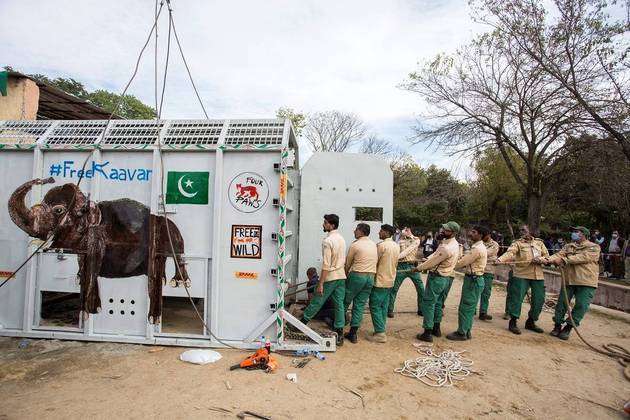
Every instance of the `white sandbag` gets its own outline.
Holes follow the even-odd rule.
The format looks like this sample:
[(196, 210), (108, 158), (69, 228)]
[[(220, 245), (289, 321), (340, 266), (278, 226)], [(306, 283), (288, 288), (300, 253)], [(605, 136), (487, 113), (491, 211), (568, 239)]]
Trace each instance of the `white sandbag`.
[(180, 360), (190, 363), (202, 365), (215, 362), (221, 359), (222, 355), (216, 351), (210, 350), (206, 350), (196, 349), (194, 350), (190, 350), (183, 352), (180, 356)]

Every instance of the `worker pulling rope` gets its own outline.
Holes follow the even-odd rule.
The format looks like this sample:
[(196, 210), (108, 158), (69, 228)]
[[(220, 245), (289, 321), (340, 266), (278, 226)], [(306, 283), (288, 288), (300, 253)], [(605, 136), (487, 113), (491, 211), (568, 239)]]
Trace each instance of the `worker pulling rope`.
[(414, 359), (406, 360), (401, 368), (397, 368), (393, 371), (407, 377), (415, 378), (427, 385), (433, 387), (452, 387), (455, 381), (462, 381), (471, 374), (476, 372), (472, 368), (474, 362), (470, 359), (462, 357), (463, 351), (446, 350), (438, 354), (433, 351), (432, 345), (418, 344), (413, 344), (417, 351), (425, 356)]

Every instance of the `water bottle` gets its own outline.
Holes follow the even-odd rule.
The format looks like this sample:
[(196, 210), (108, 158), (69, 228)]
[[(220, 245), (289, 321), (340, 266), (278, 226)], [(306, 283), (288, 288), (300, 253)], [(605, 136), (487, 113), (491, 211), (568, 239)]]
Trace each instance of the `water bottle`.
[(266, 339), (265, 342), (264, 346), (268, 352), (269, 353), (271, 353), (271, 343), (269, 339)]

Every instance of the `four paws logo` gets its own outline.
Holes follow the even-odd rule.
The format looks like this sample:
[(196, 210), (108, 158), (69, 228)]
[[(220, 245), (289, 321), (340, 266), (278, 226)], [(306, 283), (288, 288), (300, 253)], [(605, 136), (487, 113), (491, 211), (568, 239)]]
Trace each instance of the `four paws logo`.
[(243, 172), (232, 179), (228, 189), (228, 197), (230, 202), (235, 209), (241, 212), (250, 213), (257, 211), (265, 205), (269, 196), (269, 189), (268, 182), (259, 174), (251, 172)]

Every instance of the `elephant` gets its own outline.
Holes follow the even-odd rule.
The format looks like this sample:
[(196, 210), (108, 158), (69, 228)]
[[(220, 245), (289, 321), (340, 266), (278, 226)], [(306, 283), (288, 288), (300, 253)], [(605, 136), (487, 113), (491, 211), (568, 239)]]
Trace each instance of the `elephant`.
[(137, 201), (127, 198), (95, 203), (83, 194), (77, 185), (70, 183), (52, 188), (46, 193), (41, 203), (28, 208), (23, 200), (33, 186), (54, 183), (54, 177), (44, 179), (34, 179), (19, 186), (12, 194), (8, 203), (9, 214), (13, 222), (22, 230), (32, 237), (45, 240), (53, 234), (51, 248), (61, 248), (78, 255), (81, 315), (85, 321), (89, 315), (100, 312), (101, 306), (98, 284), (98, 276), (109, 278), (123, 278), (142, 275), (148, 275), (148, 292), (150, 300), (148, 319), (151, 324), (160, 323), (162, 308), (162, 286), (165, 282), (166, 257), (174, 257), (178, 268), (172, 282), (190, 287), (190, 281), (182, 256), (184, 252), (184, 241), (176, 225), (164, 216), (151, 215), (148, 207)]

